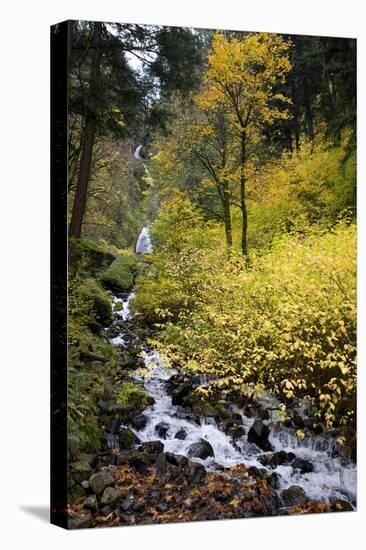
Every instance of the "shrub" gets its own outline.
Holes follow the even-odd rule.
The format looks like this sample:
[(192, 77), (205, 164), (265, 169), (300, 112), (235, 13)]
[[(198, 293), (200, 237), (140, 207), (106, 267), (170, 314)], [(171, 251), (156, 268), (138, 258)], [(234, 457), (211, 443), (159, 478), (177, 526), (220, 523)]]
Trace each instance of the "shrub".
[[(217, 380), (212, 383), (212, 392), (217, 388), (225, 393), (250, 392), (257, 388), (264, 388), (278, 395), (284, 403), (290, 403), (294, 397), (306, 398), (312, 403), (314, 417), (320, 417), (328, 426), (353, 424), (355, 418), (356, 369), (355, 359), (356, 337), (356, 263), (355, 259), (356, 241), (355, 226), (340, 222), (333, 230), (327, 231), (314, 227), (303, 234), (286, 234), (273, 240), (271, 251), (252, 258), (251, 269), (246, 268), (239, 256), (223, 263), (219, 252), (216, 263), (209, 252), (199, 255), (194, 247), (184, 256), (181, 252), (174, 268), (162, 264), (160, 277), (175, 291), (165, 298), (163, 311), (157, 310), (165, 327), (159, 337), (160, 347), (174, 361), (189, 369), (216, 375)], [(170, 315), (170, 307), (175, 311), (177, 296), (187, 296), (190, 306), (178, 314)], [(188, 256), (190, 276), (186, 283), (183, 276)], [(147, 284), (150, 289), (154, 281), (149, 278)], [(159, 277), (154, 279), (157, 288), (160, 283)], [(156, 295), (161, 297), (161, 288)]]

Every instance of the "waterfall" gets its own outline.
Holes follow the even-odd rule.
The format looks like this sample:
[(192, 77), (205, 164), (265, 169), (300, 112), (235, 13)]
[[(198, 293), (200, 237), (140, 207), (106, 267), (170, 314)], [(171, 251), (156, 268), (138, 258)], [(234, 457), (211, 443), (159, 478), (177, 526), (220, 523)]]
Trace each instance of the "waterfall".
[(135, 248), (136, 254), (142, 254), (151, 253), (153, 250), (151, 238), (149, 229), (148, 227), (144, 227), (141, 231), (136, 243), (136, 247)]
[(145, 160), (144, 157), (142, 157), (141, 153), (142, 145), (138, 145), (140, 146), (137, 146), (134, 152), (134, 157), (138, 160), (142, 161), (143, 162)]

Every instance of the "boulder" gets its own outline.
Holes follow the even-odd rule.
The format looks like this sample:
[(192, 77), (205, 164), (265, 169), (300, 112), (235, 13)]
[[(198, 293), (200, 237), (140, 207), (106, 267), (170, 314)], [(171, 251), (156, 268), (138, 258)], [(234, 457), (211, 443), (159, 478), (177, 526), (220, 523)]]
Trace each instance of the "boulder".
[(91, 495), (85, 499), (82, 505), (83, 507), (84, 508), (92, 510), (97, 510), (98, 506), (97, 498), (96, 495)]
[(192, 462), (191, 461), (189, 471), (190, 481), (193, 483), (201, 483), (205, 477), (206, 475), (206, 471), (203, 465), (198, 463)]
[(137, 503), (138, 502), (134, 497), (130, 496), (130, 497), (126, 499), (122, 502), (120, 506), (123, 511), (126, 512), (133, 508)]
[(253, 443), (265, 451), (273, 451), (273, 446), (269, 443), (268, 439), (270, 431), (267, 425), (260, 420), (255, 420), (248, 433), (248, 442)]
[(76, 472), (85, 473), (89, 473), (89, 476), (92, 469), (90, 463), (85, 460), (77, 460), (79, 461), (72, 462), (70, 465), (71, 469)]
[(280, 465), (288, 464), (296, 458), (292, 452), (288, 453), (284, 451), (280, 451), (268, 455), (264, 455), (258, 458), (259, 462), (264, 465), (270, 467), (275, 468)]
[(161, 453), (164, 449), (164, 445), (161, 441), (157, 440), (152, 440), (154, 441), (142, 442), (141, 446), (142, 450), (143, 450), (149, 453), (157, 454)]
[(120, 500), (121, 500), (122, 496), (122, 492), (118, 489), (111, 487), (107, 487), (104, 491), (101, 500), (101, 504), (104, 505), (109, 505), (114, 504)]
[(187, 435), (186, 429), (182, 428), (181, 429), (177, 431), (175, 435), (175, 439), (184, 440), (186, 439)]
[(93, 521), (93, 519), (90, 513), (87, 514), (82, 516), (76, 516), (71, 519), (68, 520), (68, 525), (69, 529), (79, 529), (88, 528), (92, 527)]
[(273, 489), (279, 489), (280, 487), (280, 476), (278, 473), (274, 472), (267, 478), (267, 482), (269, 486)]
[(204, 401), (201, 406), (200, 409), (201, 414), (204, 416), (215, 418), (216, 418), (220, 415), (219, 414), (216, 408), (214, 407), (209, 403), (205, 401)]
[(203, 460), (207, 459), (209, 457), (214, 457), (214, 451), (210, 443), (207, 441), (201, 438), (198, 442), (193, 443), (189, 448), (188, 450), (188, 454), (190, 457), (194, 457), (199, 458)]
[(172, 404), (175, 406), (180, 405), (184, 405), (185, 399), (191, 392), (192, 390), (192, 386), (190, 383), (186, 382), (177, 386), (172, 392)]
[(98, 495), (102, 493), (106, 487), (111, 485), (114, 483), (114, 479), (109, 472), (103, 470), (95, 474), (90, 477), (89, 482), (91, 488), (94, 494)]
[(228, 429), (227, 433), (235, 440), (242, 438), (246, 433), (245, 429), (243, 426), (239, 426), (235, 425)]
[(155, 426), (155, 431), (160, 438), (165, 439), (166, 439), (167, 433), (169, 429), (169, 424), (165, 422), (161, 422)]
[(147, 424), (148, 420), (148, 417), (144, 414), (137, 414), (139, 415), (135, 415), (132, 419), (132, 423), (134, 427), (138, 430), (141, 430), (145, 428)]
[(144, 458), (140, 457), (132, 456), (129, 460), (129, 464), (134, 468), (136, 472), (142, 475), (146, 475), (148, 472), (148, 464)]
[(166, 470), (166, 457), (163, 451), (157, 456), (157, 458), (154, 465), (155, 465), (156, 469), (162, 474), (164, 474)]
[(332, 502), (332, 511), (352, 511), (354, 510), (352, 506), (348, 501), (341, 499), (337, 499)]
[(287, 489), (284, 489), (281, 493), (281, 498), (284, 506), (288, 508), (305, 503), (308, 500), (304, 491), (300, 486), (292, 486)]
[(302, 474), (306, 473), (310, 473), (314, 471), (314, 467), (312, 463), (309, 461), (304, 459), (298, 458), (297, 458), (292, 462), (291, 466), (292, 464), (293, 469), (299, 469)]
[(166, 461), (169, 463), (175, 466), (182, 467), (186, 466), (188, 463), (188, 459), (183, 455), (176, 454), (169, 452), (165, 452)]

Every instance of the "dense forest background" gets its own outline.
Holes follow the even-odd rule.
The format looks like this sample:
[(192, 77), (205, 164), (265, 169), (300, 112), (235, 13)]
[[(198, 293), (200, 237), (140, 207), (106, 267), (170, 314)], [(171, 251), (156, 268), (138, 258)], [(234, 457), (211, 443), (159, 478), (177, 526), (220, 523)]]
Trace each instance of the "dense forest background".
[[(351, 39), (100, 23), (70, 22), (69, 69), (69, 286), (69, 442), (71, 448), (101, 450), (101, 423), (96, 402), (105, 394), (121, 358), (103, 338), (100, 330), (111, 322), (111, 291), (130, 289), (135, 282), (136, 296), (133, 305), (136, 321), (152, 330), (151, 340), (172, 363), (214, 377), (210, 389), (201, 389), (208, 400), (221, 392), (233, 395), (247, 394), (264, 388), (280, 397), (285, 411), (294, 399), (305, 398), (312, 404), (314, 419), (328, 428), (341, 428), (343, 445), (355, 439), (356, 249), (356, 41)], [(137, 258), (133, 252), (137, 236), (143, 226), (150, 226), (155, 251), (149, 257)], [(140, 144), (140, 159), (133, 155)]]

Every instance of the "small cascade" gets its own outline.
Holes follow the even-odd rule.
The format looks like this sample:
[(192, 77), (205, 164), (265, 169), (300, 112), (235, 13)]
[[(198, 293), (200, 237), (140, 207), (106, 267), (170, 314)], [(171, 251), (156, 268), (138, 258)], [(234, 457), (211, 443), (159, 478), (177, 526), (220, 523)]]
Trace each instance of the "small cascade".
[(151, 253), (153, 250), (151, 238), (149, 229), (148, 227), (144, 227), (141, 231), (136, 243), (136, 247), (135, 248), (136, 254), (142, 254)]
[(134, 157), (138, 160), (142, 161), (143, 162), (145, 161), (144, 156), (143, 158), (141, 154), (142, 146), (143, 145), (138, 145), (140, 146), (137, 146), (134, 152)]

